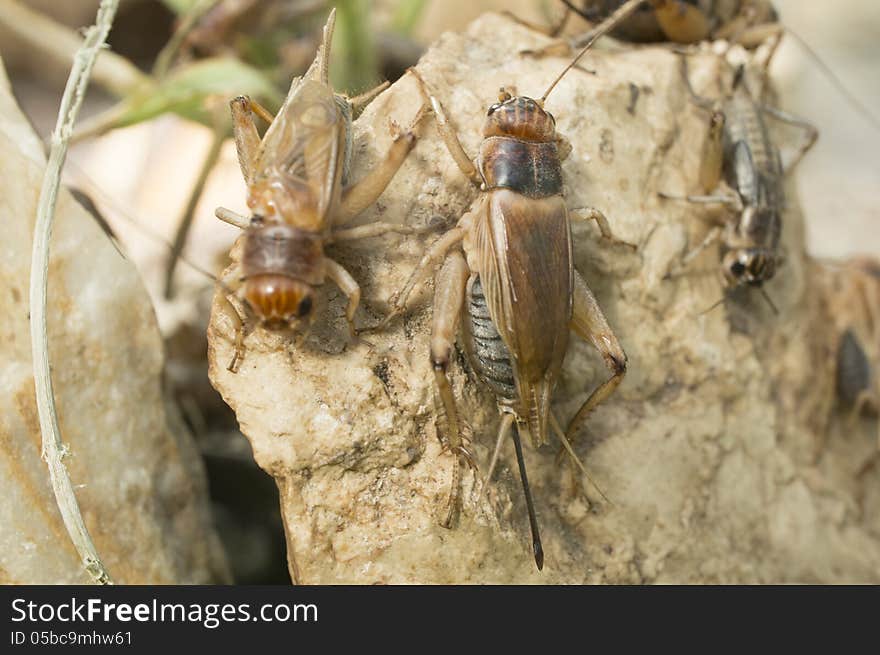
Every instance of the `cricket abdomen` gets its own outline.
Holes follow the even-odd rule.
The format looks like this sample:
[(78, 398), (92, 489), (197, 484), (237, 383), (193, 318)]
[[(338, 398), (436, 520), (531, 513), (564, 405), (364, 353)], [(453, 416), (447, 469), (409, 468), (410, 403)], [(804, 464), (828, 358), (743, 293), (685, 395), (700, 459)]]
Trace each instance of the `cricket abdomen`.
[(468, 284), (466, 311), (463, 323), (463, 332), (466, 343), (466, 349), (473, 368), (478, 378), (488, 386), (500, 400), (512, 402), (517, 398), (514, 374), (510, 353), (492, 320), (479, 277), (475, 275)]

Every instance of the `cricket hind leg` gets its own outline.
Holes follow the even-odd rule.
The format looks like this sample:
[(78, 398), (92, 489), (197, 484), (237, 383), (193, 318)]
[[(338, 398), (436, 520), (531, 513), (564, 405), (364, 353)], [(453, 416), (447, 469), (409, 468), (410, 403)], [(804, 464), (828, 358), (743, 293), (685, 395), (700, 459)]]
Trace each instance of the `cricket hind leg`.
[(383, 160), (361, 179), (344, 189), (338, 212), (333, 220), (336, 225), (345, 225), (375, 202), (386, 189), (416, 143), (415, 127), (424, 115), (424, 111), (419, 111), (411, 127), (405, 132), (395, 134), (394, 139)]
[(463, 437), (453, 391), (448, 375), (448, 368), (452, 357), (458, 320), (462, 310), (469, 271), (463, 255), (459, 250), (449, 254), (436, 277), (430, 350), (431, 363), (434, 373), (434, 383), (437, 435), (445, 449), (452, 453), (453, 459), (452, 484), (446, 512), (442, 522), (443, 527), (451, 527), (458, 510), (460, 487), (460, 467), (459, 458), (463, 458), (470, 466), (476, 468), (473, 456), (467, 447)]
[(253, 182), (256, 172), (256, 166), (261, 140), (254, 118), (258, 116), (268, 124), (272, 123), (274, 119), (273, 115), (258, 103), (247, 96), (242, 95), (235, 98), (229, 103), (232, 116), (232, 127), (239, 163), (245, 181), (248, 185)]
[(591, 393), (570, 421), (565, 431), (565, 437), (571, 443), (579, 427), (596, 407), (609, 397), (624, 379), (627, 366), (627, 357), (610, 327), (594, 296), (579, 273), (575, 269), (574, 274), (572, 328), (575, 333), (586, 341), (592, 343), (602, 356), (607, 368), (611, 371), (611, 376)]

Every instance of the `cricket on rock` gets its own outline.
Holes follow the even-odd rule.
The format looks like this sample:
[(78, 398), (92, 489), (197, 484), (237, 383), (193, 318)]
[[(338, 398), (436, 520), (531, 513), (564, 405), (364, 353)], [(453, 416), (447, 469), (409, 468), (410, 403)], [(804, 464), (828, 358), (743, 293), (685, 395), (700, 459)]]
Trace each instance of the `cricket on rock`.
[[(564, 200), (561, 162), (572, 151), (567, 139), (556, 131), (555, 119), (543, 106), (553, 88), (591, 46), (591, 40), (537, 100), (502, 89), (497, 102), (490, 107), (482, 131), (483, 140), (475, 163), (465, 152), (438, 99), (431, 94), (428, 82), (412, 70), (432, 107), (440, 134), (460, 171), (480, 190), (476, 199), (455, 226), (430, 247), (404, 287), (392, 300), (392, 311), (386, 322), (403, 310), (414, 286), (435, 264), (442, 263), (435, 277), (430, 357), (434, 369), (438, 435), (453, 454), (453, 480), (445, 526), (452, 524), (457, 506), (460, 480), (459, 457), (474, 465), (472, 455), (465, 442), (448, 371), (459, 325), (464, 349), (476, 376), (495, 393), (501, 418), (496, 445), (485, 483), (489, 482), (503, 442), (512, 433), (528, 511), (535, 561), (541, 570), (544, 555), (521, 448), (520, 433), (527, 435), (535, 448), (547, 444), (552, 429), (575, 463), (584, 470), (570, 443), (587, 416), (616, 389), (625, 375), (627, 358), (590, 289), (573, 265), (570, 219), (595, 220), (604, 239), (628, 248), (634, 247), (614, 238), (605, 215), (593, 208), (569, 211)], [(568, 347), (569, 329), (599, 350), (611, 375), (592, 392), (563, 430), (551, 410), (551, 401)]]
[[(384, 160), (358, 182), (348, 183), (352, 145), (352, 114), (387, 87), (387, 83), (352, 99), (334, 92), (328, 81), (329, 54), (335, 20), (335, 10), (330, 13), (317, 56), (304, 76), (295, 80), (276, 118), (248, 97), (236, 97), (231, 104), (235, 141), (242, 172), (248, 187), (248, 205), (252, 213), (250, 219), (219, 207), (217, 217), (245, 230), (240, 267), (221, 279), (224, 293), (238, 299), (244, 316), (229, 302), (237, 326), (234, 356), (228, 367), (233, 372), (244, 355), (244, 340), (255, 323), (269, 329), (285, 329), (304, 332), (315, 318), (315, 292), (329, 277), (348, 298), (346, 316), (351, 336), (355, 336), (354, 317), (360, 298), (360, 287), (350, 273), (323, 252), (326, 244), (372, 237), (391, 232), (407, 234), (418, 231), (408, 226), (376, 222), (356, 227), (344, 227), (382, 194), (414, 145), (416, 137), (411, 129), (397, 135)], [(261, 141), (254, 120), (255, 114), (270, 124)]]

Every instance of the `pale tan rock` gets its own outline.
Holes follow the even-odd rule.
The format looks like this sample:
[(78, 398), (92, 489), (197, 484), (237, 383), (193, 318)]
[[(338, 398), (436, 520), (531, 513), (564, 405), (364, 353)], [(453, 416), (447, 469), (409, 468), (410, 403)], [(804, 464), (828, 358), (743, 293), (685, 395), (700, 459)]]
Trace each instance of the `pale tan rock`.
[[(536, 572), (530, 553), (527, 521), (510, 444), (486, 501), (478, 505), (474, 474), (466, 471), (462, 485), (463, 511), (454, 529), (441, 528), (452, 465), (435, 438), (428, 346), (431, 282), (416, 294), (405, 317), (363, 342), (348, 344), (341, 293), (327, 284), (328, 302), (303, 346), (258, 328), (246, 340), (247, 354), (236, 375), (225, 370), (232, 355), (232, 322), (223, 304), (215, 302), (209, 334), (210, 379), (236, 413), (260, 466), (277, 479), (287, 531), (291, 571), (301, 582), (554, 583), (880, 581), (880, 545), (876, 515), (861, 517), (852, 471), (863, 454), (832, 439), (817, 461), (817, 418), (829, 418), (833, 381), (816, 349), (824, 343), (823, 318), (804, 256), (803, 219), (792, 196), (784, 227), (785, 266), (767, 289), (782, 312), (775, 317), (759, 296), (746, 295), (710, 313), (700, 313), (721, 297), (717, 253), (710, 248), (687, 277), (664, 281), (671, 264), (701, 240), (707, 229), (705, 209), (658, 199), (657, 192), (694, 192), (707, 117), (689, 102), (675, 54), (660, 48), (595, 52), (581, 62), (598, 74), (575, 70), (558, 86), (546, 104), (575, 148), (564, 166), (569, 207), (596, 206), (609, 217), (616, 236), (639, 245), (635, 254), (600, 240), (594, 225), (574, 225), (576, 263), (597, 296), (629, 356), (629, 374), (620, 389), (590, 418), (576, 449), (613, 504), (606, 503), (550, 449), (525, 451), (547, 553), (544, 572)], [(483, 117), (502, 85), (537, 98), (566, 63), (563, 59), (529, 59), (515, 53), (546, 43), (544, 37), (492, 13), (474, 22), (463, 35), (445, 34), (417, 66), (444, 104), (469, 154), (477, 151)], [(439, 217), (451, 226), (476, 196), (427, 120), (416, 148), (376, 207), (361, 218), (423, 225)], [(362, 284), (364, 301), (356, 319), (362, 327), (376, 324), (433, 236), (403, 240), (372, 240), (331, 251)], [(413, 78), (405, 77), (372, 103), (355, 125), (355, 178), (368, 171), (390, 144), (389, 120), (408, 125), (421, 104)], [(469, 421), (479, 462), (484, 471), (499, 421), (493, 398), (456, 363), (452, 374), (461, 412)], [(554, 410), (565, 421), (607, 373), (595, 351), (573, 339), (555, 398)], [(698, 93), (717, 96), (724, 67), (707, 51), (690, 59), (691, 79)], [(807, 396), (818, 398), (810, 413), (801, 410)]]
[[(134, 267), (122, 257), (93, 218), (63, 189), (59, 197), (52, 241), (49, 280), (49, 348), (61, 430), (69, 452), (65, 459), (87, 527), (107, 568), (118, 583), (202, 583), (226, 581), (230, 574), (211, 522), (204, 471), (190, 435), (166, 409), (160, 384), (163, 361), (163, 346), (149, 300)], [(4, 232), (0, 247), (0, 311), (4, 317), (0, 353), (0, 583), (87, 583), (88, 579), (62, 523), (49, 482), (48, 470), (41, 458), (41, 438), (35, 403), (28, 321), (28, 292), (33, 225), (45, 161), (41, 145), (13, 100), (5, 73), (0, 65), (0, 219)]]

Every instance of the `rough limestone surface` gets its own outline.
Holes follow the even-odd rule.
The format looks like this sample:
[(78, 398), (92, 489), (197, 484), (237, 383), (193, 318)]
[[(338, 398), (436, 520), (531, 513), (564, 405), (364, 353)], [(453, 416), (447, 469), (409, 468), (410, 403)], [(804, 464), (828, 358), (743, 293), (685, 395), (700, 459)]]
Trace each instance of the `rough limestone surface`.
[[(149, 299), (133, 266), (123, 258), (96, 222), (63, 188), (59, 197), (51, 247), (48, 324), (50, 360), (62, 434), (69, 451), (65, 459), (87, 527), (108, 570), (117, 582), (146, 584), (219, 582), (229, 580), (227, 563), (211, 523), (204, 472), (192, 439), (165, 408), (160, 382), (164, 350)], [(0, 216), (5, 234), (0, 247), (0, 312), (4, 316), (0, 346), (0, 522), (0, 583), (80, 584), (89, 582), (65, 529), (53, 495), (45, 462), (41, 458), (41, 438), (36, 406), (29, 334), (28, 292), (33, 226), (45, 162), (43, 146), (14, 102), (5, 73), (0, 64)]]
[[(689, 101), (676, 54), (660, 47), (587, 53), (581, 66), (560, 83), (545, 105), (574, 147), (563, 167), (568, 207), (596, 206), (608, 216), (616, 236), (639, 246), (636, 252), (604, 242), (593, 225), (574, 225), (576, 265), (593, 290), (629, 356), (629, 373), (618, 391), (591, 416), (575, 447), (608, 503), (550, 447), (524, 449), (547, 554), (544, 572), (536, 571), (530, 552), (528, 526), (511, 443), (485, 499), (472, 471), (462, 474), (462, 511), (453, 529), (442, 528), (453, 464), (436, 439), (428, 348), (432, 282), (423, 285), (403, 318), (353, 344), (347, 341), (342, 294), (328, 283), (325, 306), (304, 343), (296, 347), (287, 336), (257, 329), (247, 338), (245, 359), (236, 374), (225, 370), (232, 355), (233, 324), (224, 304), (215, 301), (209, 333), (210, 378), (237, 415), (258, 462), (279, 484), (292, 578), (304, 583), (719, 583), (880, 581), (880, 519), (860, 506), (863, 488), (878, 481), (854, 475), (874, 446), (873, 432), (819, 435), (833, 420), (833, 373), (827, 304), (820, 301), (814, 277), (822, 273), (805, 258), (803, 219), (792, 197), (784, 218), (785, 265), (767, 289), (780, 312), (777, 317), (758, 294), (740, 294), (711, 312), (703, 312), (721, 297), (717, 249), (711, 247), (683, 277), (663, 279), (682, 255), (700, 242), (710, 226), (707, 209), (658, 198), (658, 192), (697, 192), (696, 181), (707, 126), (706, 115)], [(461, 34), (445, 34), (417, 66), (446, 109), (468, 153), (476, 154), (486, 110), (503, 85), (538, 98), (567, 61), (558, 58), (532, 59), (516, 53), (547, 43), (545, 38), (499, 15), (487, 14)], [(360, 219), (452, 226), (477, 193), (458, 171), (428, 117), (416, 148), (376, 206)], [(330, 250), (362, 284), (364, 301), (356, 319), (360, 327), (375, 325), (435, 234), (417, 237), (375, 239)], [(355, 124), (354, 177), (369, 171), (390, 144), (389, 120), (408, 125), (421, 100), (412, 76), (406, 76), (375, 100)], [(452, 367), (455, 392), (483, 472), (487, 465), (499, 419), (492, 395), (471, 379), (461, 355)], [(553, 409), (565, 422), (607, 373), (593, 348), (572, 338)], [(690, 57), (690, 76), (697, 93), (718, 97), (731, 71), (709, 48)]]

